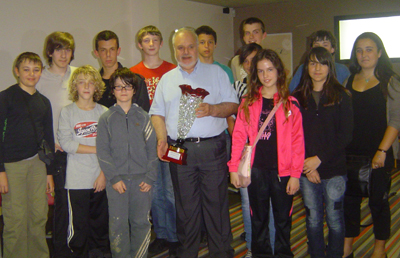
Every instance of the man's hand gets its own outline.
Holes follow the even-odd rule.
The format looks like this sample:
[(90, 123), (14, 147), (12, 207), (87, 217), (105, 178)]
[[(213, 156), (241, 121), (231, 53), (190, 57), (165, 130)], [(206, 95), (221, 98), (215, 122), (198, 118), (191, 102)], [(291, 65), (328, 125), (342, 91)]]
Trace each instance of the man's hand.
[(160, 160), (167, 162), (170, 162), (167, 160), (163, 159), (163, 157), (167, 151), (168, 147), (168, 143), (166, 141), (162, 140), (158, 140), (157, 147), (157, 154)]
[(200, 103), (198, 108), (195, 110), (197, 119), (198, 118), (200, 118), (208, 116), (212, 116), (214, 110), (214, 106), (210, 104), (206, 103)]
[(103, 171), (100, 171), (100, 173), (96, 180), (95, 181), (93, 187), (95, 189), (94, 193), (99, 192), (104, 190), (106, 186), (106, 179), (104, 175)]
[(143, 192), (149, 192), (152, 186), (144, 182), (140, 183), (142, 184), (139, 184), (140, 189), (141, 187), (140, 191)]
[(7, 176), (5, 170), (4, 172), (0, 172), (0, 192), (1, 194), (5, 194), (8, 193), (8, 181)]
[(54, 191), (54, 185), (53, 176), (51, 175), (47, 175), (46, 193), (53, 193)]
[(288, 195), (294, 195), (299, 189), (299, 180), (298, 178), (290, 177), (290, 178), (287, 184), (286, 191)]
[(232, 116), (230, 116), (226, 118), (228, 126), (228, 131), (230, 135), (231, 136), (232, 136), (235, 122), (235, 118)]
[(232, 173), (228, 173), (230, 174), (230, 178), (231, 184), (235, 186), (236, 188), (240, 188), (241, 187), (238, 174), (237, 172), (230, 172)]
[(126, 190), (127, 189), (126, 186), (122, 180), (114, 184), (112, 185), (114, 186), (112, 186), (114, 190), (121, 194), (123, 194)]

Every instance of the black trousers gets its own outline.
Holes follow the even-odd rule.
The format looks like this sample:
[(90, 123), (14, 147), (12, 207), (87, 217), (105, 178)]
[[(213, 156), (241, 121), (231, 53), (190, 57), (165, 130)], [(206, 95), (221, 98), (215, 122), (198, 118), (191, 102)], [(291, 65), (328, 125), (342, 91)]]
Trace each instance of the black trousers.
[(55, 196), (54, 209), (53, 226), (53, 230), (54, 258), (62, 258), (71, 257), (72, 253), (70, 249), (67, 244), (68, 218), (68, 206), (67, 191), (65, 188), (66, 165), (67, 159), (67, 153), (63, 152), (57, 151), (55, 155), (55, 163), (56, 173), (53, 177), (55, 185)]
[(232, 238), (229, 213), (227, 185), (227, 176), (228, 170), (226, 162), (227, 158), (226, 147), (226, 140), (224, 132), (218, 137), (197, 143), (191, 142), (185, 142), (184, 146), (188, 149), (187, 156), (187, 165), (178, 165), (170, 162), (170, 169), (172, 181), (174, 189), (177, 217), (177, 236), (182, 245), (178, 250), (178, 257), (183, 258), (191, 258), (198, 257), (198, 253), (200, 242), (201, 223), (203, 218), (207, 232), (210, 257), (221, 258), (232, 258), (234, 254), (234, 250), (230, 245)]
[(79, 190), (68, 190), (69, 194), (70, 204), (69, 213), (70, 211), (70, 225), (68, 237), (69, 239), (69, 245), (73, 253), (73, 257), (85, 258), (88, 257), (91, 250), (97, 249), (103, 253), (110, 253), (109, 240), (109, 234), (108, 236), (109, 229), (108, 202), (106, 192), (105, 190), (94, 194), (94, 189), (81, 189)]
[[(293, 257), (290, 244), (290, 236), (292, 220), (291, 216), (293, 201), (293, 196), (286, 193), (286, 187), (290, 177), (278, 177), (278, 171), (274, 170), (266, 170), (253, 167), (251, 177), (252, 183), (247, 187), (248, 191), (251, 211), (252, 233), (252, 241), (251, 245), (253, 257)], [(274, 219), (276, 233), (274, 251), (275, 249), (275, 256), (272, 252), (269, 235), (269, 222), (270, 198), (272, 204)]]
[[(391, 219), (390, 208), (388, 198), (391, 182), (390, 172), (393, 165), (390, 165), (385, 162), (385, 167), (373, 170), (370, 186), (369, 207), (371, 211), (371, 214), (374, 225), (373, 229), (375, 235), (375, 239), (380, 240), (385, 240), (389, 238), (390, 234), (390, 229)], [(345, 195), (344, 202), (344, 208), (346, 237), (357, 237), (360, 233), (360, 227), (361, 213), (360, 208), (362, 197), (350, 196)]]

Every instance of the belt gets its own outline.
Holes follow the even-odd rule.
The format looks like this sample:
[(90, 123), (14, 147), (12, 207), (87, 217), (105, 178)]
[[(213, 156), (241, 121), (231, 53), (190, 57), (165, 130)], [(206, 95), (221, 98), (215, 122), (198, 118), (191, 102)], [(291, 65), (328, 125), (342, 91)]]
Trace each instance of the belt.
[(217, 136), (203, 138), (199, 137), (187, 138), (185, 138), (185, 142), (192, 142), (199, 143), (199, 142), (208, 140), (216, 138), (220, 136), (221, 135), (215, 135)]

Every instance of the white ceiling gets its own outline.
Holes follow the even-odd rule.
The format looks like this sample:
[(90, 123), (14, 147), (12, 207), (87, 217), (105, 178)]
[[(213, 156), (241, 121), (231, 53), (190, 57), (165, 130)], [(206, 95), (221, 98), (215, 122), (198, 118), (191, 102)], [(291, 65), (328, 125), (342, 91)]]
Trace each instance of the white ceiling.
[(245, 7), (255, 5), (265, 4), (277, 2), (282, 2), (295, 1), (293, 0), (189, 0), (187, 1), (201, 2), (199, 3), (211, 4), (226, 7)]

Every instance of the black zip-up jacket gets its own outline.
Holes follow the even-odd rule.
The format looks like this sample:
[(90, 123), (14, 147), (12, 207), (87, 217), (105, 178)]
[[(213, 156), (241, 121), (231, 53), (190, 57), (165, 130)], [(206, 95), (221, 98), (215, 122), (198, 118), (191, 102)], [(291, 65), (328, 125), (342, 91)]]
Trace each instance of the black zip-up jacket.
[(301, 106), (299, 107), (303, 117), (303, 125), (305, 142), (306, 158), (316, 156), (321, 160), (321, 164), (317, 169), (321, 179), (329, 179), (335, 176), (343, 175), (347, 175), (346, 164), (346, 154), (345, 149), (352, 139), (353, 125), (353, 112), (351, 98), (344, 90), (342, 93), (342, 100), (338, 103), (331, 105), (327, 105), (327, 97), (322, 93), (319, 103), (318, 108), (312, 94), (308, 97), (308, 105), (307, 109)]
[[(32, 157), (38, 153), (38, 143), (44, 138), (47, 142), (54, 153), (54, 141), (52, 115), (52, 111), (50, 101), (44, 96), (37, 91), (32, 96), (20, 88), (18, 83), (0, 92), (0, 128), (1, 132), (0, 145), (0, 172), (5, 171), (4, 163), (17, 162)], [(38, 139), (35, 139), (35, 134), (29, 112), (30, 109), (36, 128)], [(53, 164), (47, 167), (47, 174), (53, 174)]]

